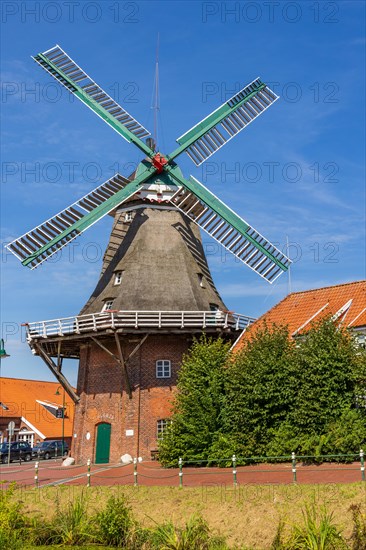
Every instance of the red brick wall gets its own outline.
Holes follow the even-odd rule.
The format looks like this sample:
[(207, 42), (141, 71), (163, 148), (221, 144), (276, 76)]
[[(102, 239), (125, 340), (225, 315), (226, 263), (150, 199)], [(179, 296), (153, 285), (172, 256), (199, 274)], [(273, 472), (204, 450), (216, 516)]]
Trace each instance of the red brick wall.
[[(127, 364), (127, 368), (132, 394), (130, 399), (125, 387), (122, 370), (115, 360), (94, 342), (85, 346), (81, 351), (78, 380), (78, 393), (81, 399), (75, 411), (74, 433), (72, 454), (78, 462), (85, 462), (89, 457), (94, 463), (95, 457), (96, 435), (97, 425), (102, 422), (111, 423), (111, 436), (110, 463), (118, 462), (123, 454), (128, 453), (132, 456), (141, 456), (145, 459), (150, 459), (150, 451), (157, 448), (157, 420), (169, 418), (171, 411), (171, 402), (177, 380), (177, 376), (182, 357), (190, 345), (191, 339), (189, 335), (160, 335), (149, 335), (145, 342)], [(143, 336), (125, 335), (121, 337), (122, 350), (125, 360)], [(156, 379), (156, 362), (160, 359), (171, 360), (171, 379)], [(111, 338), (101, 342), (117, 356), (115, 340)], [(133, 430), (134, 436), (126, 436), (126, 430)], [(89, 431), (90, 439), (85, 438)]]

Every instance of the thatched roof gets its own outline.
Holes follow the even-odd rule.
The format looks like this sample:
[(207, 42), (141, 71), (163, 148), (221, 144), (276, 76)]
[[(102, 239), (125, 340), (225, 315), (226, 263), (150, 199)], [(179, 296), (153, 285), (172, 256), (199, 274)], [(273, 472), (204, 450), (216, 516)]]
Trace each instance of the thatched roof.
[[(196, 311), (210, 310), (213, 305), (217, 305), (219, 309), (226, 309), (213, 283), (203, 249), (199, 228), (174, 208), (161, 208), (143, 204), (138, 208), (131, 211), (132, 221), (126, 221), (126, 211), (117, 210), (109, 243), (105, 255), (101, 277), (92, 295), (80, 314), (99, 312), (108, 301), (112, 302), (111, 309), (122, 310), (175, 311), (179, 310)], [(121, 283), (116, 284), (117, 273), (121, 273)]]

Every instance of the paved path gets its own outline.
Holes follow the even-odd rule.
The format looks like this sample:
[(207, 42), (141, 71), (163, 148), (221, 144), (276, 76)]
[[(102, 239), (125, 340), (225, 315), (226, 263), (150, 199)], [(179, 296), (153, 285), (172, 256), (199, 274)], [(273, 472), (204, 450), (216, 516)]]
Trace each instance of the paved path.
[[(297, 466), (297, 483), (302, 484), (337, 483), (349, 483), (361, 481), (360, 462), (349, 464), (328, 464), (304, 466), (300, 462)], [(284, 464), (260, 464), (237, 468), (237, 481), (239, 485), (288, 484), (293, 482), (292, 464)], [(68, 467), (62, 467), (60, 460), (39, 461), (39, 469), (38, 474), (39, 486), (66, 485), (87, 485), (87, 465), (79, 465)], [(232, 468), (203, 468), (183, 467), (183, 486), (202, 486), (225, 485), (232, 486), (234, 479)], [(133, 465), (91, 465), (91, 485), (134, 485), (134, 470)], [(139, 485), (152, 486), (179, 486), (179, 469), (164, 469), (156, 462), (144, 462), (137, 465), (137, 481)], [(14, 481), (23, 486), (35, 486), (35, 461), (20, 464), (0, 465), (0, 480), (6, 483)]]

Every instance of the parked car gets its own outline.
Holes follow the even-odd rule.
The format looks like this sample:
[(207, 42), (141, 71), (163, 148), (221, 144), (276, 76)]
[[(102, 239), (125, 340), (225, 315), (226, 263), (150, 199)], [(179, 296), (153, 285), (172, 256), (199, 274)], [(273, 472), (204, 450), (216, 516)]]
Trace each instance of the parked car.
[(52, 457), (58, 457), (67, 456), (69, 449), (68, 445), (66, 441), (62, 442), (62, 440), (47, 440), (49, 441), (44, 441), (40, 443), (33, 447), (32, 452), (32, 456), (38, 458), (50, 459)]
[[(32, 449), (28, 442), (22, 441), (17, 441), (15, 442), (11, 442), (10, 447), (10, 461), (22, 460), (26, 461), (30, 461), (32, 458)], [(9, 458), (9, 443), (2, 443), (0, 446), (0, 461), (3, 463), (7, 463)]]

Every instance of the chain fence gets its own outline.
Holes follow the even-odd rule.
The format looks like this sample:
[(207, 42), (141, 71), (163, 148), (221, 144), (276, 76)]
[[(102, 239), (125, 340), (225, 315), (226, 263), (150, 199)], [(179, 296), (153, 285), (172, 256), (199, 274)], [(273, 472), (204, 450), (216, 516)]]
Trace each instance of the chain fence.
[(350, 454), (318, 455), (297, 455), (293, 452), (289, 455), (265, 457), (261, 456), (251, 457), (242, 457), (234, 455), (229, 458), (191, 461), (180, 458), (175, 466), (164, 468), (158, 462), (144, 461), (140, 458), (133, 458), (129, 464), (94, 464), (89, 458), (86, 463), (63, 466), (60, 459), (37, 461), (33, 464), (27, 463), (2, 466), (0, 473), (0, 478), (4, 487), (13, 482), (26, 487), (32, 486), (36, 488), (59, 485), (85, 485), (89, 487), (93, 485), (131, 485), (136, 487), (140, 485), (179, 486), (198, 486), (223, 483), (235, 486), (248, 482), (259, 484), (317, 483), (332, 482), (348, 482), (365, 481), (365, 465), (364, 452), (361, 448), (360, 453)]

